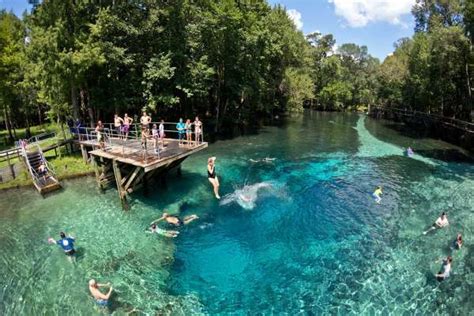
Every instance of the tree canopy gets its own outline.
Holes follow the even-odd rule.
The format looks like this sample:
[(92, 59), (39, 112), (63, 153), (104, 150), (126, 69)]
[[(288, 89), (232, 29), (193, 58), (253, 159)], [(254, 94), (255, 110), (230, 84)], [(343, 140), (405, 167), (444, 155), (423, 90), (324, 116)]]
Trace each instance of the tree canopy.
[(247, 2), (234, 0), (143, 0), (113, 1), (44, 0), (36, 3), (31, 13), (26, 13), (21, 19), (6, 11), (0, 11), (0, 117), (9, 131), (14, 127), (28, 127), (47, 118), (60, 123), (68, 118), (79, 119), (92, 123), (98, 119), (109, 120), (115, 112), (133, 115), (146, 108), (154, 118), (176, 119), (181, 116), (203, 115), (216, 132), (234, 124), (252, 124), (257, 118), (270, 118), (283, 113), (302, 111), (304, 105), (323, 110), (348, 110), (378, 104), (434, 112), (469, 120), (472, 109), (473, 35), (474, 6), (470, 0), (418, 0), (412, 10), (415, 20), (415, 36), (397, 41), (395, 51), (382, 62), (370, 55), (367, 47), (349, 43), (338, 45), (331, 34), (314, 33), (305, 35), (297, 29), (282, 6), (271, 6), (264, 0)]

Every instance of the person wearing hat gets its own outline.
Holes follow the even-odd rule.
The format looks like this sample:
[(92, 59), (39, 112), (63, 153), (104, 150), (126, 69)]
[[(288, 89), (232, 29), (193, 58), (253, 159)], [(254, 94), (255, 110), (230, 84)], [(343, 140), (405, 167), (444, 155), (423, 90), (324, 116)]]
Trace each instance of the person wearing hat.
[[(90, 279), (92, 280), (89, 280), (89, 290), (91, 294), (94, 298), (96, 302), (99, 306), (104, 307), (108, 306), (110, 296), (111, 296), (113, 289), (110, 283), (105, 284), (101, 284), (97, 283), (94, 279)], [(101, 287), (109, 287), (109, 292), (108, 290), (107, 294), (104, 294), (98, 289)]]
[(209, 157), (208, 160), (207, 170), (208, 172), (208, 179), (213, 186), (214, 192), (215, 195), (217, 199), (220, 199), (219, 190), (219, 186), (220, 186), (218, 178), (216, 174), (215, 167), (215, 163), (216, 157)]

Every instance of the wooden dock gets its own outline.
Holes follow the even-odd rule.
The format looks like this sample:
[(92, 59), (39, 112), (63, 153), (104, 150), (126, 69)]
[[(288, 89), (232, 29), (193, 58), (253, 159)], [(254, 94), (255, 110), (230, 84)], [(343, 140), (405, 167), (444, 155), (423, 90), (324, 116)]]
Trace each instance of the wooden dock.
[[(180, 174), (180, 165), (187, 157), (208, 147), (208, 143), (204, 142), (197, 144), (193, 142), (189, 144), (180, 145), (178, 140), (166, 138), (164, 140), (164, 147), (156, 153), (151, 140), (147, 142), (147, 148), (143, 148), (139, 140), (133, 139), (123, 140), (119, 138), (114, 138), (108, 137), (105, 143), (105, 148), (101, 149), (98, 141), (94, 139), (78, 140), (85, 160), (90, 154), (90, 159), (94, 166), (96, 178), (99, 188), (103, 189), (114, 182), (115, 182), (123, 208), (128, 209), (127, 195), (147, 185), (145, 184), (154, 178), (164, 174), (175, 167)], [(86, 148), (92, 148), (87, 152)]]

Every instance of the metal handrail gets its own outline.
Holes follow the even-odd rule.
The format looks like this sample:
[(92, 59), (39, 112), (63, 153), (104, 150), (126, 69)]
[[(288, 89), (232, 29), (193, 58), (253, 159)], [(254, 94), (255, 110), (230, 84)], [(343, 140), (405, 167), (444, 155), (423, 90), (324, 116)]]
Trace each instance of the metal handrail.
[(398, 112), (404, 114), (409, 114), (428, 117), (434, 119), (440, 120), (446, 122), (444, 123), (448, 123), (462, 125), (472, 131), (474, 131), (474, 123), (465, 121), (436, 114), (428, 113), (420, 111), (414, 110), (395, 108), (380, 106), (376, 106), (373, 108), (380, 110), (385, 110), (394, 112)]

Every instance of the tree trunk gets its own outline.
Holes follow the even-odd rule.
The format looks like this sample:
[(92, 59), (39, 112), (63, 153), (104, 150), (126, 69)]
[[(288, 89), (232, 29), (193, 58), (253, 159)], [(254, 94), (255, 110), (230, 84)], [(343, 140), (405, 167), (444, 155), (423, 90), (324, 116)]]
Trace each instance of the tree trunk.
[(12, 132), (12, 128), (10, 120), (6, 106), (5, 105), (4, 112), (5, 124), (8, 131), (9, 138), (9, 142), (14, 142), (14, 138)]
[(42, 118), (41, 107), (39, 103), (37, 103), (38, 119), (40, 127), (42, 126), (43, 122)]
[(72, 104), (73, 116), (74, 120), (80, 119), (79, 118), (80, 111), (78, 101), (77, 89), (73, 84), (71, 87), (71, 98)]

